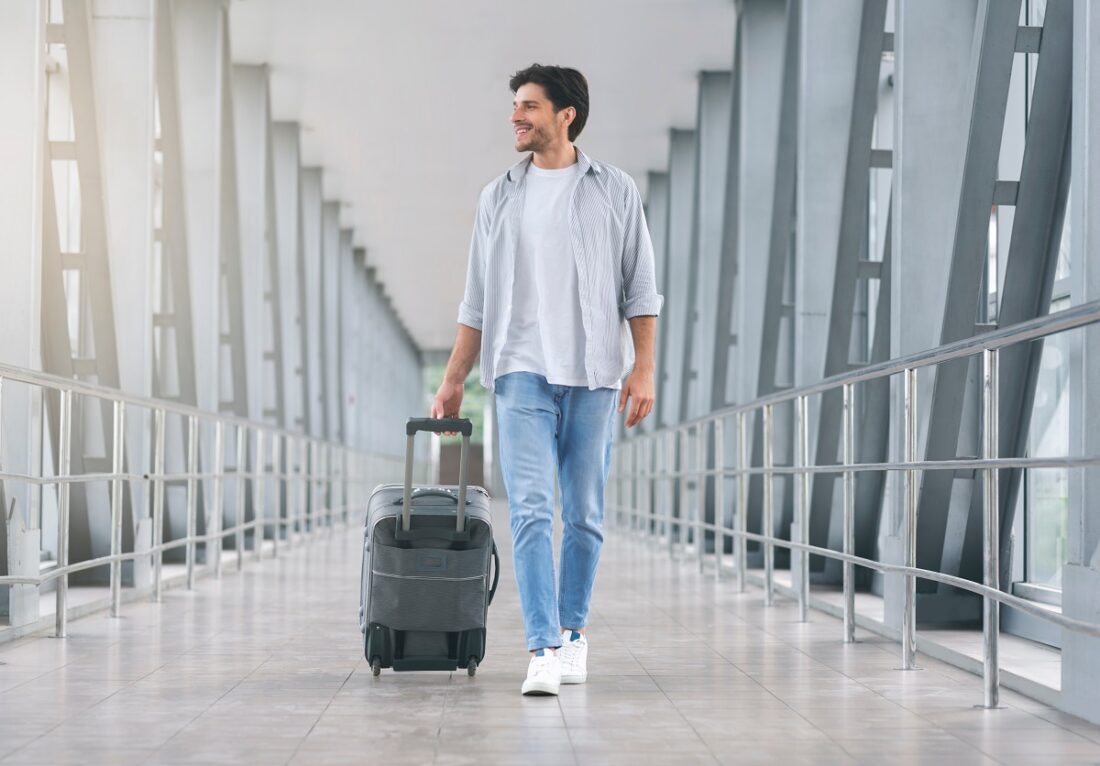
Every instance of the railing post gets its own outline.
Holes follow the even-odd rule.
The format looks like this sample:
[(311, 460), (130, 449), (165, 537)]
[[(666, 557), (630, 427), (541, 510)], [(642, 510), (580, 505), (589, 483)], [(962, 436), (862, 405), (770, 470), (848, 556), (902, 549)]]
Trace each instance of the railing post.
[(713, 432), (713, 437), (715, 445), (714, 456), (714, 513), (715, 531), (714, 535), (715, 579), (719, 581), (722, 577), (723, 558), (725, 541), (724, 495), (725, 479), (724, 420), (720, 417), (714, 421)]
[[(62, 389), (60, 393), (58, 455), (58, 477), (60, 481), (58, 487), (57, 566), (62, 569), (68, 565), (68, 544), (69, 538), (71, 485), (68, 479), (71, 473), (72, 391)], [(56, 581), (55, 636), (64, 639), (67, 635), (67, 602), (68, 574), (62, 574)]]
[(194, 588), (194, 573), (196, 548), (195, 535), (197, 504), (197, 492), (198, 454), (197, 450), (198, 432), (198, 426), (197, 415), (188, 415), (187, 467), (187, 488), (186, 551), (186, 586), (189, 591)]
[(774, 416), (773, 405), (767, 403), (763, 409), (763, 421), (764, 501), (762, 530), (765, 537), (764, 550), (764, 605), (771, 606), (774, 602), (774, 546), (771, 540), (774, 534), (774, 485), (772, 468), (774, 464), (773, 446), (774, 438)]
[[(848, 555), (852, 555), (854, 551), (854, 501), (855, 497), (854, 478), (855, 474), (851, 467), (854, 461), (854, 383), (844, 383), (843, 388), (842, 438), (844, 471), (843, 476), (843, 552)], [(845, 644), (854, 642), (855, 626), (855, 598), (854, 565), (846, 560), (842, 565), (843, 579), (843, 631)]]
[[(903, 403), (904, 417), (903, 440), (903, 461), (910, 464), (916, 461), (917, 442), (917, 369), (909, 368), (903, 372)], [(918, 485), (917, 469), (907, 468), (905, 472), (904, 493), (904, 564), (908, 567), (915, 567)], [(902, 616), (902, 667), (906, 670), (916, 669), (915, 629), (916, 619), (916, 604), (915, 577), (907, 573), (904, 577), (904, 600)]]
[(298, 458), (297, 462), (299, 475), (298, 488), (299, 497), (297, 526), (299, 542), (303, 542), (312, 523), (310, 522), (317, 508), (309, 506), (313, 496), (309, 473), (309, 437), (300, 437), (298, 441)]
[(285, 437), (281, 432), (272, 432), (272, 475), (274, 479), (273, 486), (275, 494), (274, 498), (273, 539), (273, 558), (278, 556), (279, 541), (284, 504), (286, 498), (285, 479), (282, 463), (282, 453), (281, 446)]
[(706, 517), (707, 457), (706, 443), (707, 427), (707, 421), (699, 421), (696, 426), (696, 464), (697, 468), (696, 507), (696, 531), (698, 570), (701, 574), (704, 570), (706, 541), (706, 533), (705, 529)]
[[(247, 426), (238, 423), (236, 446), (236, 494), (235, 533), (236, 567), (239, 572), (243, 567), (244, 531), (246, 488), (248, 445)], [(222, 538), (219, 534), (218, 543), (218, 560), (220, 560)]]
[(645, 528), (645, 521), (641, 512), (643, 506), (642, 499), (644, 495), (645, 452), (647, 437), (643, 434), (638, 434), (634, 440), (634, 472), (631, 483), (631, 506), (632, 528), (636, 533), (643, 532)]
[(262, 546), (266, 525), (266, 510), (265, 506), (266, 482), (266, 460), (264, 432), (264, 428), (256, 428), (256, 460), (253, 481), (254, 493), (254, 516), (252, 524), (254, 553), (254, 559), (258, 562), (262, 561)]
[(162, 596), (163, 532), (165, 482), (164, 478), (166, 413), (165, 408), (157, 408), (154, 413), (153, 518), (153, 602), (160, 603)]
[(687, 427), (678, 428), (679, 454), (677, 465), (678, 493), (679, 498), (676, 531), (676, 539), (682, 551), (686, 549), (688, 537), (690, 536), (690, 527), (686, 522), (690, 521), (690, 515), (688, 497), (689, 457), (689, 436)]
[[(990, 588), (1000, 590), (999, 553), (1000, 520), (999, 515), (999, 472), (994, 466), (983, 470), (983, 501), (984, 511), (983, 544), (984, 584)], [(983, 404), (983, 459), (995, 460), (999, 454), (999, 409), (998, 350), (987, 349), (982, 352)], [(985, 708), (996, 708), (999, 703), (999, 660), (998, 655), (1000, 603), (986, 595), (983, 599), (983, 679)]]
[(310, 440), (308, 444), (308, 459), (306, 467), (310, 490), (311, 519), (310, 532), (315, 534), (324, 517), (320, 505), (319, 470), (318, 449), (315, 441)]
[(112, 470), (110, 503), (111, 523), (111, 544), (110, 585), (111, 602), (110, 615), (119, 618), (121, 607), (121, 579), (122, 515), (123, 495), (122, 476), (124, 465), (125, 408), (122, 401), (115, 399), (113, 403)]
[(738, 493), (735, 523), (738, 534), (735, 540), (735, 560), (737, 591), (743, 593), (746, 589), (746, 575), (747, 541), (743, 534), (747, 531), (747, 510), (750, 478), (748, 472), (750, 460), (748, 449), (748, 442), (745, 411), (739, 411), (737, 415), (738, 465), (737, 485)]
[(667, 537), (668, 553), (671, 558), (674, 551), (673, 522), (673, 513), (675, 505), (675, 493), (676, 489), (675, 478), (676, 452), (676, 431), (670, 428), (666, 433), (665, 458), (666, 490), (665, 495), (666, 499), (665, 530)]
[(224, 517), (224, 484), (225, 480), (224, 461), (225, 444), (224, 423), (219, 417), (214, 424), (214, 469), (213, 486), (214, 496), (211, 522), (207, 530), (208, 534), (213, 532), (206, 546), (208, 560), (207, 564), (212, 567), (216, 578), (220, 578), (222, 573), (221, 557), (222, 545), (221, 531)]
[[(809, 474), (805, 469), (809, 466), (808, 453), (808, 401), (806, 395), (801, 395), (795, 400), (796, 429), (795, 466), (803, 470), (795, 475), (795, 513), (799, 534), (799, 542), (808, 543)], [(797, 553), (799, 564), (799, 575), (797, 583), (793, 583), (797, 589), (799, 621), (804, 622), (808, 620), (809, 578), (810, 555), (805, 550)]]

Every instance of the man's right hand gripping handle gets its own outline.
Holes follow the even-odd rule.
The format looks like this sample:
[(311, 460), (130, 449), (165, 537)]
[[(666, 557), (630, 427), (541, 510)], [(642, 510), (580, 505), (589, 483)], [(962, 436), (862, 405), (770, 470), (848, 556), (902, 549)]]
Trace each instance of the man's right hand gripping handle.
[(480, 349), (481, 331), (459, 323), (455, 345), (447, 365), (443, 380), (438, 389), (432, 403), (431, 414), (432, 418), (459, 417), (464, 390), (464, 382), (477, 358)]

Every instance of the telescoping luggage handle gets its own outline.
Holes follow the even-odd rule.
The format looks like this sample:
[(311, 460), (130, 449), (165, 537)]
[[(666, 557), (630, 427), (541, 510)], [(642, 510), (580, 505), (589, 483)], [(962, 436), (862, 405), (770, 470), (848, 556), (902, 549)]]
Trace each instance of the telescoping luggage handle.
[(406, 425), (407, 441), (402, 516), (402, 530), (407, 532), (410, 528), (414, 442), (417, 431), (427, 431), (437, 433), (458, 432), (463, 436), (460, 451), (459, 484), (456, 519), (456, 531), (460, 532), (464, 531), (465, 510), (467, 491), (467, 470), (469, 443), (472, 433), (472, 422), (465, 418), (409, 418)]

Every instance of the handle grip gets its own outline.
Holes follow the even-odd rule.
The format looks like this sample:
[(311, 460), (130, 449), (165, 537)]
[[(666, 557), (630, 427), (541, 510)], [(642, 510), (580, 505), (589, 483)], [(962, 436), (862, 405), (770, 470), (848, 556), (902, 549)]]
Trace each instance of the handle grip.
[(438, 433), (458, 430), (462, 435), (460, 453), (459, 482), (456, 518), (456, 532), (463, 532), (465, 523), (465, 510), (467, 491), (467, 474), (468, 456), (472, 427), (471, 420), (464, 418), (408, 418), (406, 426), (407, 437), (401, 530), (405, 532), (410, 531), (410, 520), (413, 492), (412, 483), (415, 434), (419, 431), (429, 431)]
[(468, 437), (472, 435), (472, 422), (467, 418), (408, 418), (406, 426), (406, 435), (411, 436), (420, 431), (426, 431), (436, 433), (457, 432), (464, 436)]

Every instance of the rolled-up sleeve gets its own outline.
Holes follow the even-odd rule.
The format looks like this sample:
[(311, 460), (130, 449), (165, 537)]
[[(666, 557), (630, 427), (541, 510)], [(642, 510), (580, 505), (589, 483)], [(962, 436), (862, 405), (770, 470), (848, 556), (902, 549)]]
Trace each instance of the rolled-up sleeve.
[(488, 246), (489, 216), (485, 189), (479, 199), (470, 246), (468, 266), (464, 296), (458, 311), (458, 322), (477, 330), (482, 330), (485, 290), (486, 255)]
[(656, 285), (654, 255), (640, 194), (634, 181), (627, 176), (624, 205), (624, 241), (622, 257), (622, 267), (623, 291), (621, 308), (624, 316), (628, 319), (639, 316), (658, 316), (663, 304), (663, 296), (657, 293)]

